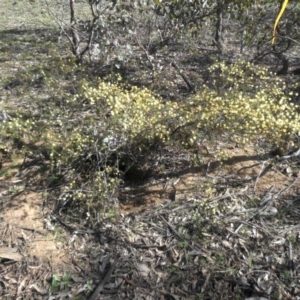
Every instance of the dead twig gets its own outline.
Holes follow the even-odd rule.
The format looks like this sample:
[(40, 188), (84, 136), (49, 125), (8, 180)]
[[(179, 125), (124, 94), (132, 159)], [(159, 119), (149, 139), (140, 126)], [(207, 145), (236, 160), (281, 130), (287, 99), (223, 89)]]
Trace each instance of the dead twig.
[(266, 161), (264, 161), (261, 168), (259, 173), (255, 181), (255, 183), (253, 189), (253, 193), (255, 193), (258, 181), (263, 172), (264, 172), (269, 165), (266, 165), (268, 166), (264, 168), (264, 166), (270, 161), (268, 160)]
[(185, 238), (180, 235), (173, 227), (168, 221), (167, 222), (163, 216), (160, 216), (160, 217), (168, 226), (171, 230), (180, 240), (184, 240), (185, 242)]
[(300, 147), (298, 150), (290, 155), (288, 155), (277, 158), (277, 160), (281, 161), (284, 160), (299, 156), (300, 154)]
[(292, 246), (293, 247), (291, 242), (289, 239), (289, 245), (288, 260), (289, 258), (288, 262), (288, 266), (290, 270), (290, 276), (293, 277), (294, 267), (293, 254), (293, 250)]
[(109, 270), (102, 281), (100, 283), (92, 295), (89, 299), (90, 300), (96, 300), (100, 292), (101, 293), (103, 290), (104, 286), (110, 279), (116, 267), (117, 263), (119, 259), (118, 257), (117, 257)]
[(195, 87), (190, 81), (180, 68), (178, 66), (175, 62), (171, 62), (171, 66), (176, 70), (179, 75), (180, 75), (187, 85), (190, 92), (194, 92), (195, 91)]
[(136, 287), (141, 287), (146, 288), (147, 286), (146, 284), (138, 283), (136, 283), (129, 287), (117, 289), (105, 290), (102, 291), (103, 294), (114, 294), (121, 293), (125, 292), (125, 293), (129, 291), (138, 288)]
[[(277, 199), (278, 199), (280, 195), (281, 195), (285, 192), (292, 188), (292, 186), (294, 186), (299, 179), (299, 177), (297, 177), (290, 185), (280, 190), (280, 191), (273, 195), (272, 200), (272, 202)], [(269, 205), (271, 203), (270, 201)]]

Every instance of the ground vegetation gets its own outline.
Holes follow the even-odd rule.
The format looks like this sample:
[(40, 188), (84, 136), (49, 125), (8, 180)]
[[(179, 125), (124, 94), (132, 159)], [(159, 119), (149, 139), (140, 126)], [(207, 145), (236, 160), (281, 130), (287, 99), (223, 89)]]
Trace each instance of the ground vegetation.
[(1, 236), (0, 243), (1, 297), (29, 299), (229, 299), (295, 299), (299, 293), (298, 241), (299, 147), (299, 35), (299, 3), (290, 3), (282, 19), (273, 45), (273, 26), (280, 7), (272, 1), (97, 1), (59, 1), (37, 0), (0, 4), (5, 12), (0, 30), (1, 76)]

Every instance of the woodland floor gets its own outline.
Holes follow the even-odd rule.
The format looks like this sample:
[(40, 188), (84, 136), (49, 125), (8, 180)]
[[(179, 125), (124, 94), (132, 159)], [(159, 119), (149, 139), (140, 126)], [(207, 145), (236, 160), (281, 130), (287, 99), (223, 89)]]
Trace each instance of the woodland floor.
[[(298, 157), (279, 160), (250, 145), (246, 150), (233, 145), (227, 145), (228, 159), (220, 162), (212, 155), (192, 164), (189, 151), (166, 150), (161, 159), (169, 163), (167, 170), (153, 173), (142, 180), (127, 180), (118, 193), (117, 213), (113, 220), (105, 220), (94, 230), (84, 228), (84, 222), (69, 222), (60, 211), (53, 212), (47, 202), (47, 189), (32, 188), (31, 181), (45, 180), (38, 164), (27, 164), (19, 156), (1, 157), (0, 184), (0, 299), (219, 299), (300, 299), (300, 196), (300, 161)], [(35, 60), (47, 57), (46, 41), (53, 40), (53, 33), (43, 26), (36, 32), (32, 16), (32, 8), (20, 15), (17, 6), (9, 6), (0, 33), (0, 46), (2, 55), (0, 59), (1, 75), (0, 104), (14, 103), (19, 106), (18, 79), (16, 74), (24, 69), (24, 53), (39, 53)], [(156, 85), (156, 90), (162, 97), (174, 100), (176, 96), (184, 98), (188, 92), (185, 81), (170, 67), (148, 86)], [(209, 60), (203, 50), (203, 56), (182, 58), (181, 62), (187, 64), (186, 74), (197, 86), (201, 86), (204, 76), (198, 72), (209, 64)], [(124, 70), (126, 74), (138, 78), (133, 70)], [(15, 76), (16, 80), (7, 82), (7, 77)], [(165, 86), (161, 78), (173, 83)], [(147, 85), (149, 76), (141, 83)], [(40, 9), (33, 12), (40, 17)], [(201, 158), (203, 149), (198, 149)]]
[[(299, 192), (300, 186), (298, 161), (293, 161), (294, 169), (284, 161), (270, 166), (266, 157), (262, 158), (238, 148), (231, 148), (232, 158), (221, 165), (216, 161), (204, 165), (175, 171), (172, 177), (148, 180), (146, 184), (129, 185), (120, 191), (119, 215), (115, 223), (103, 223), (99, 230), (89, 231), (72, 224), (66, 224), (59, 215), (47, 210), (42, 193), (33, 192), (26, 188), (24, 178), (11, 163), (4, 163), (2, 167), (1, 194), (2, 211), (1, 216), (1, 294), (2, 299), (201, 299), (199, 295), (205, 295), (204, 299), (241, 299), (257, 296), (267, 299), (296, 299), (299, 292), (299, 221), (300, 211)], [(92, 298), (91, 293), (99, 285), (98, 297)], [(203, 204), (203, 198), (210, 199)]]

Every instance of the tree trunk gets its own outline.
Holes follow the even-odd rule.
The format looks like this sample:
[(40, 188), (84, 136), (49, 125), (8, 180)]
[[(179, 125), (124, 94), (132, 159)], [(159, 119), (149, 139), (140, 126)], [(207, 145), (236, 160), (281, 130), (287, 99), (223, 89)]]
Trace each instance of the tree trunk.
[(70, 25), (72, 37), (72, 52), (76, 57), (77, 60), (80, 61), (82, 60), (82, 55), (80, 54), (79, 47), (80, 40), (77, 29), (76, 22), (76, 15), (75, 4), (75, 0), (69, 0), (70, 6), (70, 21), (71, 27)]
[(218, 0), (217, 3), (216, 19), (215, 32), (215, 43), (220, 53), (222, 52), (222, 45), (223, 47), (222, 40), (223, 22), (223, 16), (224, 4), (224, 0)]

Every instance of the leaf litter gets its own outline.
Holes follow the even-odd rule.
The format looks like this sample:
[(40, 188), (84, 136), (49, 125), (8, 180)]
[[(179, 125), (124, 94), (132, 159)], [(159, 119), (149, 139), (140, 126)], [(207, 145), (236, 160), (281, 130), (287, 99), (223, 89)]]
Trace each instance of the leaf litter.
[[(91, 230), (68, 223), (68, 218), (62, 214), (52, 215), (43, 205), (42, 197), (20, 184), (17, 190), (9, 189), (14, 177), (2, 182), (2, 207), (0, 248), (1, 264), (0, 297), (22, 295), (22, 299), (114, 299), (197, 299), (201, 296), (206, 299), (275, 299), (279, 298), (294, 299), (299, 292), (299, 202), (298, 197), (300, 188), (298, 174), (291, 176), (285, 171), (287, 162), (278, 161), (265, 174), (261, 175), (263, 161), (253, 160), (250, 155), (247, 160), (223, 165), (211, 164), (209, 173), (205, 172), (207, 165), (200, 169), (190, 168), (190, 172), (178, 173), (172, 171), (157, 179), (120, 189), (119, 196), (122, 202), (122, 191), (128, 195), (122, 205), (116, 222), (103, 220), (101, 227)], [(59, 286), (53, 290), (53, 275), (58, 278)], [(170, 190), (176, 190), (176, 198), (170, 199)], [(138, 198), (144, 194), (148, 195), (144, 202)], [(297, 164), (297, 158), (292, 158), (289, 164)], [(65, 274), (70, 274), (68, 281), (64, 282)], [(237, 149), (235, 154), (242, 154), (243, 149)], [(46, 222), (52, 225), (51, 230), (47, 230)], [(12, 190), (7, 195), (3, 190)]]

